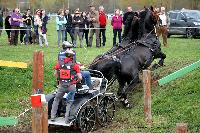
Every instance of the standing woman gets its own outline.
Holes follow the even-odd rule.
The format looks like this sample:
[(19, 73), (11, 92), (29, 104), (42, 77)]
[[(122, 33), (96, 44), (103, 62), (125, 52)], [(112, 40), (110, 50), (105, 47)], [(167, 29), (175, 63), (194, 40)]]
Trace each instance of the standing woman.
[[(42, 31), (41, 30), (41, 28), (40, 28), (42, 24), (41, 17), (41, 10), (39, 9), (37, 9), (34, 16), (34, 21), (33, 19), (34, 23), (34, 31), (36, 35), (36, 42), (39, 43), (39, 31), (38, 30)], [(39, 28), (39, 26), (40, 26), (40, 27)]]
[(83, 19), (83, 23), (84, 27), (83, 32), (83, 39), (84, 37), (85, 35), (85, 39), (86, 41), (87, 47), (89, 47), (88, 42), (89, 26), (90, 22), (89, 21), (89, 13), (88, 15), (85, 11), (81, 13), (83, 14), (81, 15)]
[(65, 24), (67, 23), (66, 19), (64, 15), (64, 10), (62, 9), (61, 8), (58, 12), (58, 16), (56, 18), (56, 27), (58, 35), (58, 41), (57, 39), (58, 47), (60, 47), (60, 42), (61, 36), (62, 34), (62, 42), (66, 41), (65, 40)]
[(45, 12), (45, 10), (41, 10), (41, 22), (42, 20), (41, 30), (40, 28), (41, 32), (39, 32), (39, 42), (41, 47), (43, 47), (43, 40), (46, 46), (47, 47), (48, 47), (48, 43), (46, 34), (47, 32), (47, 27), (46, 26), (48, 22), (48, 17)]
[(121, 16), (120, 15), (120, 11), (121, 10), (117, 9), (115, 10), (115, 14), (112, 18), (111, 24), (113, 27), (113, 35), (114, 33), (113, 41), (113, 45), (115, 48), (116, 44), (116, 38), (118, 34), (119, 43), (121, 43), (121, 38), (122, 26), (123, 20)]

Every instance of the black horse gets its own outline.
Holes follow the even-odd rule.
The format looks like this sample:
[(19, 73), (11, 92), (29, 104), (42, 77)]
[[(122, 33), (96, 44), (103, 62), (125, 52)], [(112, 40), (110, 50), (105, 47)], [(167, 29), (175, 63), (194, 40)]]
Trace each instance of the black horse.
[[(160, 47), (160, 43), (155, 34), (154, 27), (155, 24), (156, 26), (157, 21), (156, 17), (152, 9), (151, 10), (146, 8), (142, 11), (139, 14), (139, 19), (136, 20), (134, 16), (133, 20), (134, 20), (131, 25), (129, 39), (125, 39), (125, 42), (120, 43), (120, 47), (114, 48), (104, 54), (97, 57), (95, 59), (89, 68), (91, 69), (95, 69), (101, 71), (108, 80), (111, 81), (115, 76), (119, 83), (118, 95), (119, 95), (123, 102), (126, 107), (130, 107), (130, 105), (127, 99), (127, 94), (139, 81), (139, 71), (147, 68), (151, 65), (152, 61), (156, 58), (160, 58), (162, 59), (158, 62), (161, 64), (158, 65), (163, 65), (164, 61), (166, 57), (161, 51)], [(137, 40), (131, 41), (131, 35), (134, 31), (133, 27), (138, 29), (135, 30), (138, 31), (137, 36), (133, 35), (140, 40)], [(139, 25), (137, 26), (133, 25), (135, 24)]]

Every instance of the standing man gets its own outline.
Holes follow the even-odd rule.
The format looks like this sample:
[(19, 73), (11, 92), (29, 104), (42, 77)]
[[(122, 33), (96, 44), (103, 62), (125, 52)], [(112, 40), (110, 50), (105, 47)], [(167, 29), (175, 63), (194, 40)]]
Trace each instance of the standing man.
[(132, 7), (128, 6), (130, 7), (127, 7), (127, 11), (124, 15), (123, 17), (124, 31), (122, 37), (125, 38), (128, 34), (130, 29), (128, 28), (131, 26), (132, 20), (135, 14), (132, 10)]
[(168, 29), (167, 31), (168, 21), (169, 23), (168, 19), (169, 20), (166, 14), (165, 13), (165, 7), (161, 7), (161, 11), (159, 16), (161, 21), (160, 27), (158, 31), (157, 30), (158, 36), (159, 37), (162, 33), (163, 43), (164, 47), (168, 47), (167, 41)]
[(15, 47), (18, 43), (18, 34), (19, 36), (20, 23), (24, 23), (23, 22), (22, 18), (20, 14), (20, 10), (17, 8), (15, 9), (14, 10), (14, 11), (11, 16), (11, 30), (12, 28), (11, 35), (11, 39), (10, 43), (11, 45), (15, 45)]
[(93, 38), (94, 32), (96, 35), (96, 47), (100, 47), (99, 31), (99, 26), (100, 28), (99, 21), (99, 12), (94, 9), (96, 8), (92, 5), (90, 5), (90, 11), (89, 13), (91, 26), (89, 27), (93, 29), (90, 30), (89, 41), (89, 47), (92, 47)]
[[(99, 9), (99, 16), (100, 28), (100, 32), (99, 36), (100, 40), (100, 46), (102, 42), (103, 48), (105, 45), (106, 41), (106, 37), (105, 33), (106, 29), (106, 22), (107, 24), (106, 20), (106, 16), (104, 11), (104, 7), (102, 6), (100, 6)], [(101, 37), (102, 34), (102, 39)], [(103, 43), (102, 41), (103, 39)]]
[(77, 46), (77, 35), (79, 37), (80, 43), (80, 48), (83, 48), (83, 31), (84, 27), (83, 22), (83, 18), (81, 16), (81, 12), (80, 14), (79, 10), (75, 10), (74, 15), (72, 22), (74, 31), (74, 42), (73, 42), (75, 49)]
[(65, 17), (67, 22), (66, 25), (65, 37), (65, 41), (67, 41), (67, 34), (68, 32), (71, 38), (71, 42), (75, 41), (74, 40), (72, 26), (72, 15), (69, 13), (69, 9), (66, 9), (65, 12)]
[(26, 28), (25, 44), (27, 45), (29, 42), (30, 44), (29, 39), (31, 35), (31, 31), (33, 18), (31, 15), (31, 13), (30, 9), (27, 9), (27, 11), (25, 15), (23, 17), (25, 20), (24, 21)]

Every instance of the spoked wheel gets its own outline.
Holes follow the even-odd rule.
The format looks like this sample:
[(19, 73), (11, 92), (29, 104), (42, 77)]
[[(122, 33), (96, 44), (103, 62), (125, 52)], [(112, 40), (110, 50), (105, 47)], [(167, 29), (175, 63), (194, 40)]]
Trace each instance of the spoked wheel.
[(96, 123), (96, 112), (94, 107), (90, 105), (87, 105), (83, 107), (79, 113), (78, 118), (78, 125), (81, 130), (83, 133), (92, 131), (93, 130), (94, 130)]
[(115, 112), (115, 101), (113, 97), (109, 96), (105, 96), (99, 103), (98, 108), (98, 121), (101, 126), (105, 126), (106, 125), (113, 120)]

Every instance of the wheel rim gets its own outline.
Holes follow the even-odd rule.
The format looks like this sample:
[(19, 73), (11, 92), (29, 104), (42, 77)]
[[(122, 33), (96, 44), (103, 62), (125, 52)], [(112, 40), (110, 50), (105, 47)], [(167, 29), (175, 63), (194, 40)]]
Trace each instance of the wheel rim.
[(186, 34), (187, 38), (188, 38), (192, 37), (192, 33), (191, 29), (187, 29), (187, 33)]
[(79, 126), (82, 132), (89, 132), (93, 130), (95, 126), (96, 120), (96, 116), (95, 109), (91, 106), (85, 106), (81, 111), (79, 115)]
[(115, 106), (114, 99), (110, 97), (105, 97), (100, 101), (98, 109), (98, 120), (100, 125), (103, 126), (104, 126), (113, 120), (114, 115), (115, 111)]

